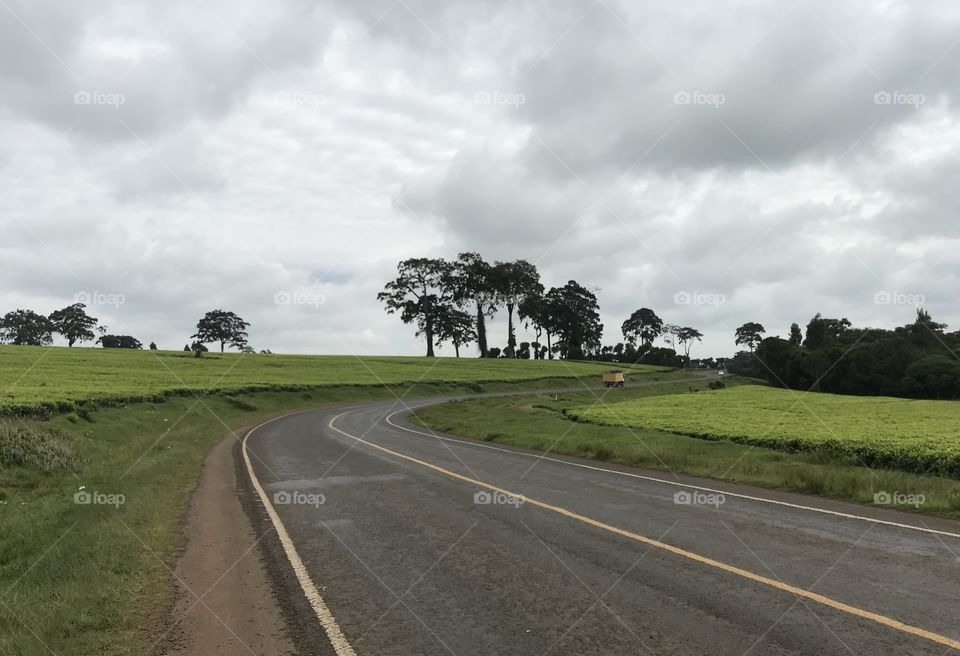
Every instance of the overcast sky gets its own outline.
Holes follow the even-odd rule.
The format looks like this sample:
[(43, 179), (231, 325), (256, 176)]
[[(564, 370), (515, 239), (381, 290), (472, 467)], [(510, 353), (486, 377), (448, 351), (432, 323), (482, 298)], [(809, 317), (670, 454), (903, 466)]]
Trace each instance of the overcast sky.
[[(114, 332), (181, 349), (202, 313), (219, 306), (250, 320), (253, 346), (280, 352), (420, 354), (424, 346), (398, 318), (386, 315), (375, 297), (401, 258), (479, 251), (490, 261), (523, 258), (538, 264), (547, 287), (575, 279), (599, 295), (606, 345), (623, 340), (618, 326), (633, 310), (648, 305), (667, 322), (700, 328), (707, 336), (692, 355), (732, 355), (734, 327), (755, 320), (781, 336), (819, 311), (864, 326), (891, 327), (909, 322), (918, 301), (956, 330), (960, 226), (960, 4), (954, 1), (653, 2), (602, 0), (365, 0), (237, 3), (216, 0), (0, 1), (0, 310), (25, 307), (46, 313), (80, 299)], [(492, 347), (507, 342), (502, 315), (490, 325)]]

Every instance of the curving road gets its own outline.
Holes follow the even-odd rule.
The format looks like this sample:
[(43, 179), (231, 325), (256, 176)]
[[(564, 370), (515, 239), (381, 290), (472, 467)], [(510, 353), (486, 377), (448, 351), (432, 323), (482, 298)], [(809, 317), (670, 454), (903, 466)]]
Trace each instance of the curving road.
[(271, 568), (301, 641), (311, 652), (337, 654), (519, 654), (847, 654), (960, 654), (960, 523), (621, 467), (566, 457), (542, 458), (528, 451), (430, 433), (405, 421), (409, 408), (447, 399), (411, 402), (375, 402), (285, 416), (254, 428), (244, 442), (243, 457), (260, 521), (274, 523), (279, 537), (265, 546)]

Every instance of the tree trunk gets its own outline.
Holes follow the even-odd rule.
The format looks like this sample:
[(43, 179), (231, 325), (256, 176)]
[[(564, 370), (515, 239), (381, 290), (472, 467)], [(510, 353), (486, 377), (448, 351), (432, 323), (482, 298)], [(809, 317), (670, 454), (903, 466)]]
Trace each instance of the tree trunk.
[(433, 326), (432, 319), (428, 310), (425, 326), (425, 332), (427, 343), (427, 357), (435, 357), (434, 349)]
[(508, 316), (508, 336), (507, 349), (506, 349), (508, 357), (514, 357), (514, 355), (516, 344), (516, 339), (514, 334), (514, 330), (512, 318), (514, 308), (512, 304), (507, 304)]
[(550, 360), (554, 359), (551, 342), (551, 334), (549, 330), (546, 332), (547, 338), (547, 353)]
[(221, 340), (221, 353), (223, 353), (225, 349), (225, 341), (223, 340)]
[(454, 343), (455, 349), (455, 353), (457, 358), (460, 358), (459, 344), (458, 343)]
[(485, 317), (482, 304), (478, 302), (477, 305), (477, 315), (476, 319), (477, 327), (478, 345), (480, 353), (480, 357), (484, 358), (487, 357), (488, 350), (485, 326)]

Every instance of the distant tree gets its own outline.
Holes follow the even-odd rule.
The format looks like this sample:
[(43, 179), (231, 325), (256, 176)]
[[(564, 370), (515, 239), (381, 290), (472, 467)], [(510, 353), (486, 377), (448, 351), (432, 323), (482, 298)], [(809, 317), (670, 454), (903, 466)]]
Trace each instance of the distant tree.
[(256, 350), (252, 347), (248, 345), (244, 345), (241, 349), (241, 352), (245, 354), (255, 354)]
[(152, 350), (158, 350), (155, 342), (151, 342), (149, 346), (149, 349)]
[(939, 323), (933, 320), (929, 312), (922, 308), (918, 308), (916, 312), (916, 321), (909, 327), (912, 341), (917, 345), (922, 348), (928, 349), (944, 342), (944, 331), (948, 324)]
[(595, 294), (572, 279), (565, 286), (551, 289), (547, 294), (547, 302), (555, 324), (555, 330), (561, 341), (560, 350), (561, 356), (567, 359), (583, 359), (586, 353), (599, 350), (603, 327), (599, 317), (599, 308)]
[(493, 358), (499, 358), (501, 353), (501, 349), (496, 347), (488, 349), (488, 356), (486, 357)]
[(664, 324), (661, 333), (666, 343), (670, 345), (671, 349), (676, 350), (676, 343), (680, 326), (673, 324)]
[(427, 357), (434, 357), (435, 322), (437, 317), (437, 308), (453, 302), (452, 267), (442, 259), (414, 258), (401, 261), (398, 265), (398, 277), (386, 284), (383, 292), (378, 293), (377, 299), (384, 303), (388, 314), (399, 313), (403, 323), (415, 323), (418, 328), (417, 334), (425, 336), (427, 344)]
[(191, 352), (192, 349), (191, 349), (190, 345), (185, 345), (183, 349), (184, 352)]
[(534, 265), (525, 260), (519, 260), (512, 262), (497, 262), (493, 269), (493, 281), (499, 303), (506, 308), (508, 316), (508, 342), (505, 350), (507, 357), (513, 357), (516, 349), (516, 340), (513, 321), (513, 316), (515, 308), (529, 298), (538, 296), (543, 293), (544, 288), (540, 281), (539, 273)]
[(208, 348), (200, 341), (195, 341), (191, 344), (190, 349), (194, 354), (194, 358), (201, 358), (204, 352), (208, 352)]
[(792, 323), (790, 329), (790, 335), (788, 341), (793, 345), (799, 347), (802, 343), (803, 339), (803, 335), (801, 329), (797, 323)]
[(531, 353), (531, 343), (526, 341), (520, 343), (516, 355), (517, 359), (530, 359)]
[(551, 297), (543, 293), (528, 295), (518, 306), (518, 317), (525, 322), (525, 327), (533, 326), (538, 344), (544, 332), (547, 338), (546, 346), (538, 353), (534, 352), (535, 358), (544, 359), (545, 356), (553, 357), (552, 344), (552, 338), (556, 333), (558, 310), (555, 304), (559, 298), (555, 295)]
[(439, 345), (447, 341), (451, 342), (454, 346), (456, 357), (460, 358), (460, 347), (477, 339), (474, 318), (469, 314), (450, 305), (438, 306), (435, 322), (436, 342)]
[(481, 257), (478, 252), (461, 252), (453, 266), (451, 274), (451, 282), (454, 300), (460, 305), (473, 303), (476, 320), (475, 331), (477, 335), (476, 339), (481, 357), (487, 357), (486, 319), (495, 315), (497, 307), (497, 296), (493, 278), (493, 267)]
[(95, 338), (92, 329), (96, 327), (98, 322), (97, 318), (89, 316), (85, 311), (86, 305), (82, 303), (75, 303), (60, 310), (54, 311), (49, 317), (55, 332), (63, 336), (68, 342), (68, 346), (72, 347), (76, 342), (91, 341)]
[(622, 325), (622, 332), (627, 341), (635, 345), (639, 337), (642, 344), (648, 346), (652, 345), (653, 340), (657, 338), (663, 331), (663, 322), (652, 309), (646, 308), (641, 308), (633, 313)]
[(823, 318), (819, 312), (810, 321), (807, 326), (806, 333), (806, 339), (802, 345), (809, 349), (820, 349), (831, 345), (837, 341), (851, 326), (851, 322), (845, 318), (839, 319)]
[(209, 312), (197, 323), (197, 333), (190, 337), (201, 343), (220, 343), (222, 353), (227, 345), (239, 349), (243, 348), (247, 343), (248, 334), (246, 330), (250, 325), (234, 313), (218, 309)]
[(703, 336), (701, 332), (691, 327), (682, 327), (677, 330), (677, 338), (684, 350), (685, 358), (689, 361), (690, 352), (694, 341), (698, 342), (702, 341)]
[(53, 323), (46, 317), (30, 310), (19, 309), (9, 312), (0, 319), (0, 342), (8, 342), (15, 345), (32, 345), (39, 346), (52, 344)]
[(735, 334), (735, 343), (738, 345), (746, 345), (752, 353), (762, 340), (762, 336), (765, 332), (764, 326), (756, 322), (749, 322), (736, 329)]
[(97, 339), (97, 343), (101, 344), (105, 348), (134, 349), (142, 349), (142, 343), (134, 337), (126, 335), (104, 335)]

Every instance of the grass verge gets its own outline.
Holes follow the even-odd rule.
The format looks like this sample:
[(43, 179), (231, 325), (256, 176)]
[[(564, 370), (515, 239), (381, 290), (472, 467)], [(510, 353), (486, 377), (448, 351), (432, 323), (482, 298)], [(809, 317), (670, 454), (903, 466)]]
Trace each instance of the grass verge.
[[(571, 408), (600, 407), (599, 399), (606, 403), (647, 399), (697, 390), (702, 395), (707, 384), (678, 384), (603, 392), (598, 391), (555, 395), (531, 395), (458, 401), (418, 410), (413, 420), (434, 430), (551, 453), (584, 457), (642, 468), (674, 472), (873, 504), (877, 494), (886, 492), (890, 499), (922, 503), (896, 505), (900, 509), (960, 518), (960, 481), (951, 478), (921, 475), (887, 469), (864, 467), (854, 456), (834, 453), (792, 453), (720, 439), (708, 440), (646, 428), (600, 425), (577, 421), (566, 414)], [(726, 385), (736, 386), (751, 382), (731, 377)]]

